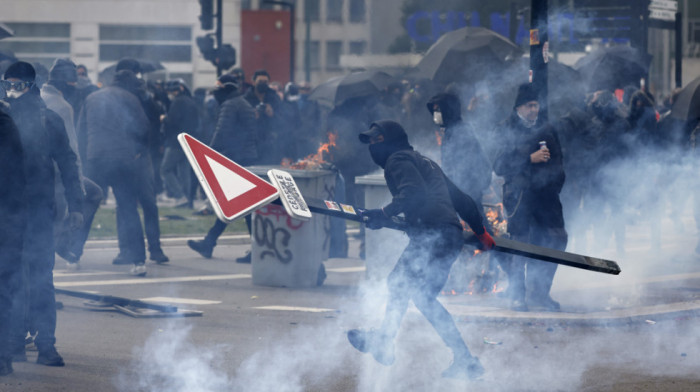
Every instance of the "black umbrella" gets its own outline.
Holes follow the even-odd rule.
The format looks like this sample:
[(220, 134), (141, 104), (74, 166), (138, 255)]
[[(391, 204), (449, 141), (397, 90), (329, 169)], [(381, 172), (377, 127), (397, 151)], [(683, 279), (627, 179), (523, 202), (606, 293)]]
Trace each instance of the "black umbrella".
[(649, 54), (640, 52), (638, 49), (628, 46), (619, 45), (605, 48), (601, 48), (590, 53), (578, 60), (574, 66), (581, 74), (588, 87), (588, 91), (595, 91), (603, 89), (612, 90), (623, 88), (630, 85), (639, 87), (641, 78), (645, 77), (648, 72), (650, 63), (652, 58)]
[(487, 77), (495, 75), (506, 67), (513, 60), (522, 56), (523, 52), (515, 43), (489, 29), (478, 27), (465, 27), (445, 34), (433, 44), (418, 64), (417, 69), (413, 76), (428, 78), (438, 83), (447, 84), (456, 81), (468, 82), (482, 80)]
[(671, 108), (671, 117), (685, 121), (700, 118), (700, 76), (692, 81), (681, 90)]
[(0, 23), (0, 39), (6, 38), (14, 36), (14, 34), (13, 30), (3, 23)]
[[(154, 72), (159, 70), (163, 70), (166, 68), (160, 62), (151, 60), (137, 60), (139, 63), (141, 73), (144, 74)], [(100, 82), (108, 84), (111, 83), (116, 73), (116, 63), (106, 68), (100, 72), (98, 78)]]
[(316, 87), (310, 94), (308, 99), (313, 100), (330, 107), (338, 106), (349, 99), (370, 96), (379, 94), (393, 81), (393, 77), (386, 73), (381, 71), (362, 71), (343, 76), (332, 78)]

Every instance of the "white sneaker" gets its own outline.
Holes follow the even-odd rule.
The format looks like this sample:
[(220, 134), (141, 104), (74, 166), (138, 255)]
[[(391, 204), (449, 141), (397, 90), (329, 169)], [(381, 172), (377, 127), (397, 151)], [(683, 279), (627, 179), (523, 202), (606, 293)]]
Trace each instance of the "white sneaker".
[(69, 271), (76, 271), (80, 269), (81, 267), (79, 263), (80, 262), (70, 263), (72, 262), (67, 262), (66, 265), (66, 270)]
[(147, 268), (146, 268), (145, 264), (138, 264), (131, 268), (130, 273), (131, 275), (136, 276), (145, 276), (147, 272)]

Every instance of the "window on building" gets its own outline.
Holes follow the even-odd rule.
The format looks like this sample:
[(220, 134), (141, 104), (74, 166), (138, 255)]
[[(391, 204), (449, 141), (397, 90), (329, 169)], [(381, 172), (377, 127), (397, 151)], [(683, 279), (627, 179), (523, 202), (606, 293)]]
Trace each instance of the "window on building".
[(342, 41), (328, 41), (326, 44), (326, 70), (336, 70), (340, 69), (340, 57), (342, 53)]
[(327, 11), (326, 20), (327, 22), (338, 23), (342, 22), (342, 16), (343, 0), (327, 0)]
[(366, 7), (365, 6), (365, 0), (350, 0), (349, 18), (351, 23), (361, 23), (365, 22)]
[(305, 6), (305, 16), (306, 20), (308, 20), (312, 22), (316, 22), (320, 21), (320, 0), (304, 0)]
[(362, 55), (365, 53), (367, 46), (367, 42), (365, 41), (351, 41), (349, 44), (349, 54), (354, 55)]
[(129, 57), (145, 60), (150, 60), (166, 62), (192, 62), (192, 32), (190, 26), (118, 25), (100, 25), (99, 30), (100, 45), (99, 60), (106, 62), (117, 61), (122, 58)]
[(49, 68), (53, 63), (56, 58), (70, 57), (70, 24), (66, 23), (7, 23), (5, 24), (13, 30), (15, 35), (0, 41), (0, 50), (12, 51), (18, 59), (32, 63), (39, 63)]
[(320, 70), (320, 41), (310, 41), (309, 44), (309, 63), (310, 69), (315, 70)]

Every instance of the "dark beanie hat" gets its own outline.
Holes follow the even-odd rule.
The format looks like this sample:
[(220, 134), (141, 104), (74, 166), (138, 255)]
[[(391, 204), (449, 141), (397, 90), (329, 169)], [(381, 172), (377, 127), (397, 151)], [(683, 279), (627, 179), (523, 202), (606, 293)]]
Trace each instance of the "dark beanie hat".
[(223, 85), (223, 84), (230, 83), (238, 84), (238, 80), (235, 75), (231, 74), (233, 73), (230, 73), (222, 75), (218, 78), (219, 83)]
[(520, 85), (518, 89), (518, 93), (515, 101), (514, 108), (516, 108), (528, 102), (533, 101), (539, 101), (538, 95), (531, 83), (525, 83)]
[(77, 82), (77, 68), (75, 64), (69, 59), (64, 59), (60, 58), (56, 59), (50, 70), (49, 76), (49, 80), (53, 81)]
[(136, 74), (141, 72), (140, 65), (140, 64), (137, 60), (130, 58), (123, 58), (117, 63), (116, 68), (116, 72), (118, 72), (122, 70), (127, 70), (131, 71)]
[(30, 82), (34, 82), (36, 77), (36, 72), (33, 66), (29, 63), (21, 61), (18, 61), (13, 64), (5, 71), (4, 78), (6, 80), (11, 78), (15, 78), (23, 81)]
[(404, 145), (409, 146), (408, 137), (402, 126), (397, 122), (389, 120), (382, 120), (374, 122), (370, 125), (370, 129), (359, 134), (359, 138), (362, 143), (369, 144), (371, 139), (376, 136), (380, 135), (384, 135), (384, 142), (391, 144)]

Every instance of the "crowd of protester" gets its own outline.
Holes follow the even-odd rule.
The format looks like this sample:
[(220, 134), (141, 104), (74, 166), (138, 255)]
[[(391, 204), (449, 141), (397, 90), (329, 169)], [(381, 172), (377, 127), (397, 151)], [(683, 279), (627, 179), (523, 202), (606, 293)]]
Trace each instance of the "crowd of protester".
[[(160, 245), (159, 204), (194, 209), (196, 199), (203, 198), (198, 183), (177, 140), (178, 133), (186, 131), (242, 165), (275, 165), (309, 156), (333, 133), (336, 137), (329, 159), (343, 179), (345, 192), (336, 198), (362, 207), (364, 199), (355, 185), (355, 178), (379, 170), (357, 136), (378, 120), (393, 120), (403, 125), (413, 146), (441, 162), (447, 175), (476, 201), (506, 202), (506, 211), (527, 202), (527, 196), (509, 191), (536, 186), (560, 196), (563, 220), (547, 228), (559, 230), (557, 248), (567, 247), (564, 222), (585, 222), (566, 230), (579, 249), (586, 250), (587, 230), (596, 225), (595, 240), (599, 247), (614, 237), (618, 253), (623, 256), (626, 220), (614, 214), (625, 209), (650, 209), (653, 217), (660, 217), (663, 195), (653, 209), (636, 199), (622, 197), (609, 175), (615, 169), (653, 154), (665, 164), (682, 166), (683, 157), (696, 155), (700, 120), (678, 120), (668, 114), (678, 91), (659, 102), (649, 92), (634, 87), (589, 92), (561, 118), (538, 117), (537, 97), (521, 86), (512, 112), (496, 112), (488, 89), (476, 90), (457, 85), (439, 86), (428, 80), (397, 79), (376, 95), (353, 97), (330, 109), (308, 98), (313, 90), (308, 83), (282, 83), (262, 68), (247, 76), (239, 67), (217, 78), (214, 89), (191, 89), (183, 79), (145, 81), (138, 61), (124, 58), (117, 64), (114, 79), (102, 87), (91, 83), (86, 68), (67, 59), (57, 59), (50, 69), (20, 61), (0, 66), (4, 99), (0, 107), (1, 211), (2, 281), (13, 283), (0, 285), (0, 333), (12, 344), (0, 346), (0, 374), (11, 370), (11, 361), (26, 360), (24, 341), (27, 332), (36, 336), (40, 364), (62, 366), (64, 362), (55, 349), (55, 303), (52, 276), (56, 253), (68, 262), (68, 269), (77, 269), (96, 212), (111, 191), (116, 201), (119, 250), (112, 264), (131, 266), (131, 275), (146, 276), (146, 261), (169, 262)], [(528, 145), (533, 141), (515, 141), (505, 150), (509, 133), (514, 129), (543, 129), (542, 138), (548, 146), (534, 158), (538, 163), (557, 158), (559, 167), (546, 184), (512, 166), (518, 157), (517, 143)], [(208, 258), (227, 223), (218, 220), (203, 240), (189, 242), (191, 248)], [(652, 245), (659, 248), (661, 240), (659, 223), (651, 223)], [(660, 170), (652, 180), (660, 183), (674, 182), (673, 176)], [(500, 196), (499, 175), (509, 189)], [(504, 270), (513, 271), (512, 261), (504, 261)], [(522, 297), (512, 307), (525, 310)], [(251, 262), (249, 253), (237, 261)], [(541, 208), (551, 212), (551, 203)], [(143, 210), (143, 225), (137, 210)], [(22, 264), (9, 262), (21, 258)]]

